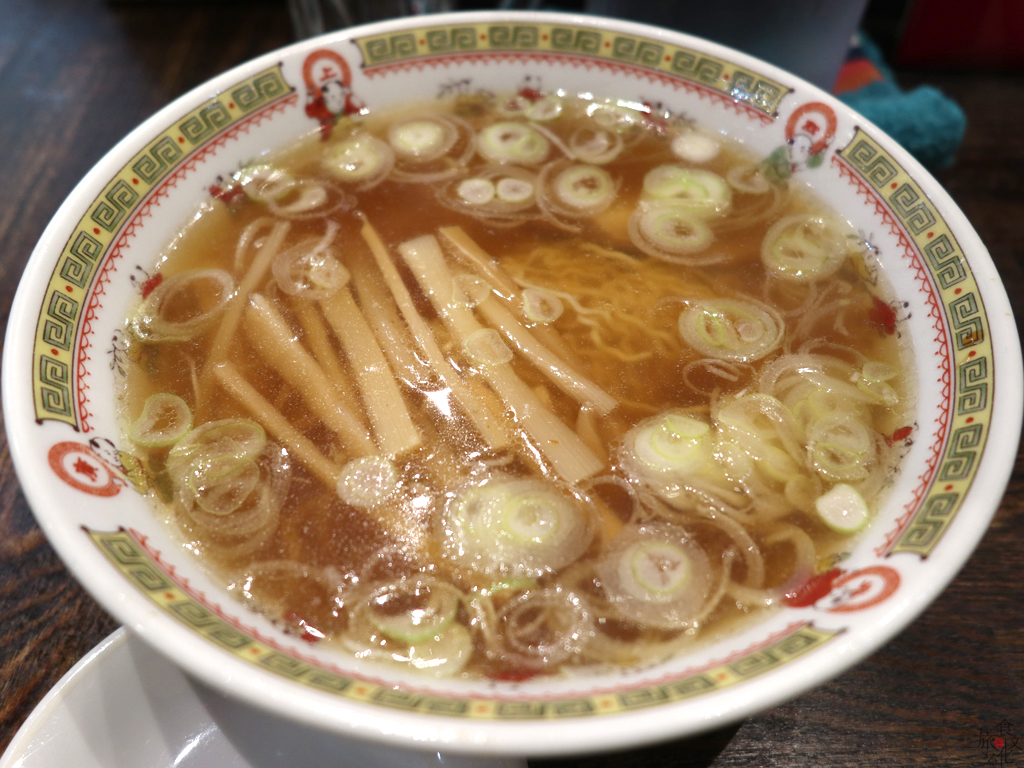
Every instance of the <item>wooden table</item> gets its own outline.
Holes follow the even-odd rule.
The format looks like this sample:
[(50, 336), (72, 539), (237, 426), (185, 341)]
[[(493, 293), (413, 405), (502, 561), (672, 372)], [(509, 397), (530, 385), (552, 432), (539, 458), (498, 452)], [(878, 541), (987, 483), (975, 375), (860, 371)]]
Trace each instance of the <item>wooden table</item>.
[[(994, 523), (975, 554), (948, 590), (907, 630), (864, 663), (799, 699), (704, 737), (619, 754), (560, 761), (537, 761), (536, 766), (773, 766), (980, 765), (987, 761), (983, 736), (1007, 720), (1021, 737), (1007, 756), (1011, 764), (1024, 763), (1024, 473), (1019, 454), (1016, 471)], [(19, 276), (38, 237), (62, 200), (94, 163), (130, 129), (179, 94), (235, 64), (292, 41), (284, 2), (106, 4), (99, 0), (0, 0), (0, 308), (5, 326)], [(5, 438), (0, 436), (0, 751), (33, 707), (66, 670), (117, 625), (70, 577), (36, 527), (13, 472)], [(963, 106), (969, 117), (969, 130), (955, 166), (937, 174), (986, 242), (1007, 286), (1020, 324), (1024, 306), (1024, 75), (904, 73), (903, 85), (927, 82), (940, 86)]]

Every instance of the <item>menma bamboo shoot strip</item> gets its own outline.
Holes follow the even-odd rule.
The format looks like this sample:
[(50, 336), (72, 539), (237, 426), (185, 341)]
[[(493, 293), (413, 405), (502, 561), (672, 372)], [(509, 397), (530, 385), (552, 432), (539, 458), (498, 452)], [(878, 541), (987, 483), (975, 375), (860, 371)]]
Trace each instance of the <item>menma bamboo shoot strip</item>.
[(350, 271), (360, 305), (396, 375), (404, 379), (410, 385), (420, 384), (432, 378), (432, 371), (415, 354), (415, 342), (401, 318), (386, 288), (377, 277), (377, 272), (370, 260), (354, 248), (346, 264)]
[(253, 260), (240, 283), (236, 295), (228, 306), (213, 341), (207, 361), (207, 365), (216, 365), (227, 358), (228, 346), (234, 336), (243, 313), (248, 303), (249, 296), (264, 280), (290, 229), (290, 222), (282, 221), (275, 224), (270, 233), (259, 247)]
[(323, 455), (313, 442), (298, 430), (241, 375), (232, 363), (225, 362), (213, 367), (213, 374), (222, 385), (269, 433), (289, 450), (306, 468), (332, 490), (336, 485), (341, 472), (341, 466)]
[[(277, 440), (301, 463), (328, 488), (335, 491), (342, 476), (343, 468), (320, 452), (316, 445), (292, 425), (285, 416), (272, 406), (238, 371), (232, 363), (224, 362), (215, 366), (212, 372), (217, 381)], [(411, 550), (422, 550), (425, 545), (425, 535), (420, 525), (403, 514), (403, 510), (386, 503), (369, 506), (364, 511), (388, 533), (396, 537), (403, 545)]]
[[(544, 407), (535, 394), (515, 373), (507, 362), (481, 365), (479, 369), (492, 388), (516, 416), (536, 450), (540, 452), (562, 478), (570, 483), (576, 483), (600, 471), (604, 465), (572, 430)], [(439, 243), (432, 234), (403, 243), (397, 248), (437, 312), (454, 336), (463, 344), (475, 333), (484, 329), (468, 307), (452, 303), (450, 299), (454, 279), (445, 261)]]
[(584, 406), (589, 406), (603, 416), (618, 406), (617, 400), (588, 378), (576, 371), (558, 356), (538, 341), (534, 335), (516, 319), (492, 291), (475, 307), (494, 329), (500, 330), (531, 363), (562, 391)]
[(422, 439), (413, 422), (391, 369), (371, 329), (346, 285), (329, 298), (321, 300), (321, 307), (327, 320), (339, 340), (353, 370), (380, 450), (388, 456), (398, 456), (421, 446)]
[[(521, 289), (504, 269), (459, 226), (440, 227), (439, 233), (452, 247), (452, 251), (480, 277), (490, 284), (496, 295), (503, 300), (513, 314), (525, 317)], [(537, 324), (530, 329), (531, 334), (541, 343), (561, 358), (566, 365), (575, 366), (579, 364), (578, 359), (555, 328), (550, 324)]]
[(465, 262), (474, 267), (492, 286), (500, 295), (510, 299), (519, 295), (520, 290), (518, 286), (506, 272), (498, 267), (490, 255), (479, 246), (461, 227), (455, 226), (441, 227), (437, 232), (453, 246), (455, 251)]
[(488, 446), (493, 449), (502, 449), (508, 447), (509, 439), (503, 428), (503, 414), (491, 411), (483, 400), (476, 398), (461, 376), (444, 357), (428, 325), (416, 309), (411, 296), (378, 234), (365, 217), (361, 233), (371, 250), (394, 300), (421, 350), (446, 387), (450, 390), (455, 400), (474, 425)]
[(358, 416), (350, 412), (338, 398), (323, 370), (302, 345), (298, 344), (290, 327), (268, 300), (259, 294), (253, 294), (246, 312), (247, 331), (259, 354), (293, 387), (298, 391), (309, 406), (342, 440), (344, 452), (351, 456), (363, 456), (377, 454), (377, 449)]
[[(306, 299), (292, 299), (291, 306), (298, 319), (304, 338), (311, 350), (315, 360), (322, 368), (332, 384), (334, 393), (354, 415), (361, 412), (361, 405), (355, 397), (356, 388), (349, 375), (343, 368), (339, 360), (338, 354), (331, 342), (328, 329), (314, 302)], [(363, 431), (369, 432), (368, 424)]]

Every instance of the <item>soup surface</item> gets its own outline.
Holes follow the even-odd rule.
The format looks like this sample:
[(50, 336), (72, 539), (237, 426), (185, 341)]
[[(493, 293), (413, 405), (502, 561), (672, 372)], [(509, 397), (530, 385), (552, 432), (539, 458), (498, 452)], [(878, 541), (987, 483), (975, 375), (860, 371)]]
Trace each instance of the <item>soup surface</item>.
[(334, 642), (360, 658), (417, 668), (428, 676), (472, 675), (503, 679), (659, 661), (800, 595), (800, 587), (841, 558), (846, 542), (866, 525), (895, 472), (912, 417), (908, 350), (899, 341), (891, 298), (868, 245), (841, 219), (725, 138), (663, 113), (563, 95), (530, 94), (437, 103), (349, 120), (236, 172), (169, 246), (126, 322), (126, 358), (120, 402), (130, 472), (184, 542), (237, 596), (306, 640)]

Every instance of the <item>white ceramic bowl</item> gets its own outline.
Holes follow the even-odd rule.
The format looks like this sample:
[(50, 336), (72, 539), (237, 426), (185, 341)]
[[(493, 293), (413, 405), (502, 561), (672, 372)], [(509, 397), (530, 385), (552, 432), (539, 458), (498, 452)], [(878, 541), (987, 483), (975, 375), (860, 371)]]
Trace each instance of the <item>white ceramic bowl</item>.
[[(916, 617), (955, 575), (985, 531), (1009, 477), (1021, 424), (1021, 361), (1009, 304), (986, 250), (961, 213), (927, 172), (882, 132), (823, 92), (759, 60), (682, 34), (624, 22), (573, 15), (477, 13), (404, 19), (333, 33), (259, 58), (207, 82), (154, 115), (111, 150), (76, 188), (48, 226), (28, 265), (12, 311), (3, 366), (3, 404), (12, 454), (27, 497), (50, 541), (86, 588), (115, 616), (190, 673), (232, 696), (318, 728), (396, 744), (467, 753), (546, 755), (618, 748), (717, 727), (795, 696), (863, 659)], [(112, 364), (118, 353), (118, 329), (135, 294), (133, 272), (147, 266), (217, 180), (253, 157), (334, 119), (326, 104), (306, 109), (308, 92), (328, 78), (340, 79), (370, 108), (458, 89), (508, 91), (526, 84), (658, 104), (744, 142), (759, 157), (776, 152), (793, 183), (809, 185), (872, 242), (900, 300), (894, 322), (916, 349), (919, 409), (902, 468), (885, 507), (819, 599), (803, 607), (786, 607), (761, 623), (702, 650), (649, 668), (606, 676), (507, 683), (461, 681), (436, 682), (362, 665), (322, 645), (306, 645), (240, 605), (204, 575), (127, 483), (116, 452)]]

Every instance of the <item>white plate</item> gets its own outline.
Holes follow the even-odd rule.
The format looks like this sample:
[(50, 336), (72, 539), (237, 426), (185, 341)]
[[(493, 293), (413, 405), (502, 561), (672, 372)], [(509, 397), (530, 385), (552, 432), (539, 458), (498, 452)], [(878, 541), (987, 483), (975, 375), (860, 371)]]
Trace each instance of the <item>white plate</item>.
[(70, 670), (44, 698), (19, 731), (0, 760), (0, 768), (248, 768), (281, 768), (298, 765), (308, 768), (319, 766), (374, 768), (426, 768), (433, 765), (449, 768), (527, 768), (525, 759), (486, 759), (389, 749), (373, 744), (342, 739), (292, 724), (223, 697), (186, 677), (181, 671), (126, 630), (121, 628), (103, 641)]

